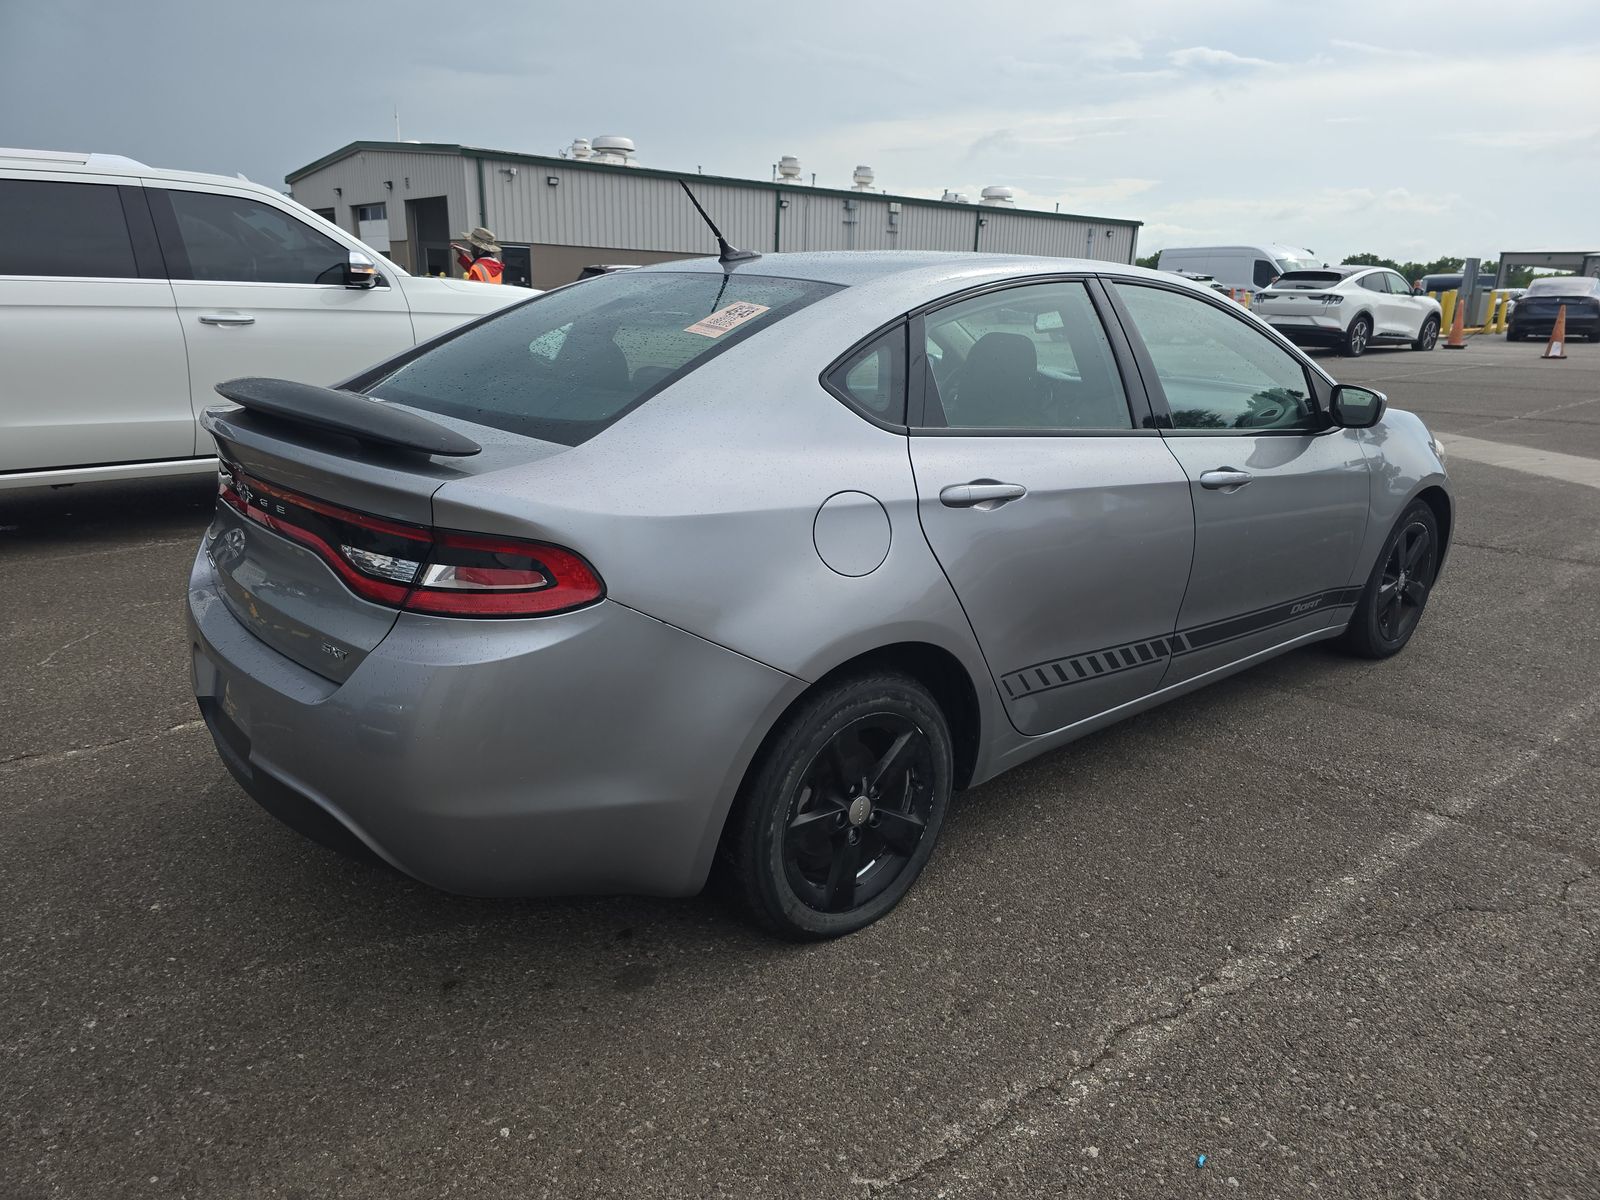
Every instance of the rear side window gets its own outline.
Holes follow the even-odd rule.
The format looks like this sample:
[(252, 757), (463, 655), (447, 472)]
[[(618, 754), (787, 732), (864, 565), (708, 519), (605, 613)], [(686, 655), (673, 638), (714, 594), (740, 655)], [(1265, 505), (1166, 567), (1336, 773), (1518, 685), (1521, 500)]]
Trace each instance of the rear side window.
[(0, 275), (59, 276), (94, 278), (133, 278), (138, 276), (131, 239), (116, 186), (101, 184), (85, 184), (35, 180), (0, 180)]
[(384, 399), (569, 446), (592, 438), (662, 388), (682, 378), (722, 350), (772, 326), (794, 312), (839, 289), (826, 283), (740, 274), (625, 271), (596, 277), (578, 286), (562, 288), (508, 310), (429, 349), (372, 384), (366, 391)]
[(888, 423), (903, 424), (905, 420), (905, 390), (906, 328), (902, 325), (880, 336), (847, 358), (829, 373), (827, 381), (831, 389), (865, 412)]
[(342, 284), (349, 255), (345, 248), (291, 215), (269, 205), (240, 196), (203, 192), (152, 189), (150, 195), (164, 249), (173, 278), (256, 283)]
[(1051, 281), (1014, 287), (956, 302), (924, 317), (927, 337), (943, 351), (937, 359), (930, 358), (931, 385), (924, 399), (924, 423), (936, 427), (1048, 431), (1132, 429), (1133, 423), (1109, 341), (1083, 283)]
[(1376, 292), (1386, 292), (1385, 277), (1382, 273), (1374, 273), (1362, 277), (1357, 281), (1362, 288)]

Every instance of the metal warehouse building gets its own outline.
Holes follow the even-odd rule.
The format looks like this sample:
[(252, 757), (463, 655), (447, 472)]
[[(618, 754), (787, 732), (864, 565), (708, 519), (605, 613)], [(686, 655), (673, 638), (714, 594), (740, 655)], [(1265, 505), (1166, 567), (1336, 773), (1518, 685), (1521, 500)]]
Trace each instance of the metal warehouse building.
[(1133, 261), (1139, 221), (1016, 209), (1001, 188), (983, 203), (889, 195), (869, 188), (871, 173), (859, 168), (854, 190), (807, 186), (794, 177), (766, 182), (637, 167), (627, 139), (596, 139), (594, 158), (525, 155), (451, 144), (360, 141), (344, 147), (286, 176), (293, 198), (360, 237), (414, 273), (457, 274), (448, 241), (476, 224), (491, 228), (504, 246), (508, 281), (546, 289), (572, 280), (586, 264), (650, 263), (715, 253), (708, 233), (677, 185), (683, 178), (734, 244), (759, 251), (860, 249), (973, 250)]

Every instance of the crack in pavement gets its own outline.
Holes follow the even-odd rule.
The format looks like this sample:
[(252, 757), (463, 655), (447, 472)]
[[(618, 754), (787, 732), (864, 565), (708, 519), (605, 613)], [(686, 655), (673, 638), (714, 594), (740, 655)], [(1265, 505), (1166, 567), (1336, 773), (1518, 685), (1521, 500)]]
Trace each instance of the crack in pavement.
[[(853, 1178), (852, 1182), (869, 1193), (901, 1189), (920, 1180), (947, 1163), (980, 1148), (993, 1137), (1025, 1132), (1031, 1137), (1039, 1132), (1035, 1126), (1019, 1126), (1019, 1111), (1044, 1097), (1056, 1097), (1063, 1108), (1075, 1108), (1112, 1079), (1103, 1069), (1114, 1059), (1132, 1066), (1170, 1038), (1164, 1037), (1142, 1044), (1139, 1035), (1156, 1031), (1175, 1031), (1200, 1020), (1197, 1010), (1223, 1000), (1261, 990), (1285, 981), (1329, 955), (1354, 949), (1367, 943), (1405, 937), (1418, 928), (1458, 914), (1523, 916), (1534, 910), (1569, 905), (1569, 891), (1574, 884), (1593, 875), (1585, 870), (1562, 881), (1559, 894), (1549, 901), (1528, 903), (1517, 907), (1455, 903), (1417, 915), (1398, 926), (1352, 935), (1284, 960), (1271, 973), (1243, 972), (1234, 968), (1259, 956), (1241, 958), (1192, 983), (1173, 1004), (1116, 1026), (1088, 1059), (1065, 1076), (1049, 1078), (1014, 1092), (999, 1101), (988, 1101), (982, 1127), (944, 1138), (945, 1146), (907, 1170), (886, 1179)], [(1015, 1128), (1001, 1132), (1009, 1121)]]
[[(1285, 917), (1268, 949), (1234, 957), (1182, 993), (1176, 1002), (1118, 1023), (1086, 1063), (1078, 1065), (1073, 1051), (1074, 1069), (1009, 1087), (1002, 1096), (981, 1102), (977, 1118), (952, 1123), (938, 1134), (929, 1152), (884, 1178), (853, 1177), (852, 1182), (870, 1194), (898, 1190), (999, 1139), (1039, 1133), (1036, 1124), (1023, 1125), (1022, 1112), (1044, 1095), (1059, 1097), (1056, 1121), (1094, 1095), (1109, 1079), (1100, 1069), (1114, 1055), (1133, 1065), (1155, 1054), (1205, 1006), (1279, 982), (1329, 953), (1380, 936), (1394, 936), (1395, 930), (1369, 932), (1315, 947), (1312, 942), (1380, 879), (1401, 865), (1445, 829), (1454, 828), (1469, 812), (1535, 766), (1600, 711), (1599, 691), (1558, 715), (1539, 744), (1505, 759), (1463, 788), (1455, 799), (1416, 814), (1406, 827), (1395, 831), (1350, 874), (1328, 883), (1308, 906)], [(1410, 919), (1401, 931), (1464, 906), (1454, 905)], [(1569, 895), (1571, 883), (1588, 874), (1585, 869), (1563, 888)]]
[(1552, 562), (1581, 566), (1600, 567), (1600, 560), (1592, 559), (1580, 559), (1564, 556), (1539, 553), (1519, 547), (1498, 546), (1489, 544), (1469, 541), (1459, 538), (1452, 538), (1450, 548), (1464, 547)]
[(154, 739), (187, 732), (203, 727), (205, 723), (202, 719), (195, 719), (165, 729), (134, 734), (103, 743), (59, 751), (32, 752), (0, 759), (0, 774), (26, 768), (55, 765), (68, 760), (136, 742)]

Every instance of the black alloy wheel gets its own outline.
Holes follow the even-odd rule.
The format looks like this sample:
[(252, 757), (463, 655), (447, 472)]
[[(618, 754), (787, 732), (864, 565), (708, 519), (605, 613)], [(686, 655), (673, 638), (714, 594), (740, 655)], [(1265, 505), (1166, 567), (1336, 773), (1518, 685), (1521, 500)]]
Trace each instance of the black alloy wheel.
[(1418, 338), (1412, 343), (1412, 349), (1419, 351), (1431, 351), (1437, 343), (1439, 330), (1439, 319), (1430, 315), (1425, 321), (1419, 332)]
[(833, 937), (858, 930), (888, 912), (909, 889), (930, 856), (949, 801), (953, 772), (950, 736), (939, 706), (919, 683), (905, 676), (882, 674), (842, 681), (805, 700), (772, 737), (749, 775), (723, 840), (719, 864), (749, 914), (770, 930), (798, 940)]
[(927, 737), (911, 720), (897, 713), (879, 712), (861, 718), (837, 732), (814, 757), (791, 804), (785, 826), (783, 855), (787, 882), (807, 906), (821, 913), (840, 913), (867, 903), (887, 888), (913, 858), (925, 833), (932, 802), (932, 751)]
[(1345, 356), (1352, 357), (1360, 357), (1368, 347), (1372, 332), (1372, 322), (1367, 316), (1358, 316), (1351, 324), (1347, 332), (1342, 349)]
[(1426, 502), (1414, 501), (1402, 515), (1385, 544), (1344, 637), (1347, 648), (1363, 657), (1382, 658), (1398, 653), (1408, 642), (1419, 624), (1437, 576), (1441, 550), (1437, 518)]

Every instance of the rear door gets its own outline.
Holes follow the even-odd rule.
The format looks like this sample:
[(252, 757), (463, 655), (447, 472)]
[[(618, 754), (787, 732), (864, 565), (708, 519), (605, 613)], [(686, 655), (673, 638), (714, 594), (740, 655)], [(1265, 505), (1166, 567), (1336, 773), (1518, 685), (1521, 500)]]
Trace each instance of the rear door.
[(1025, 734), (1045, 734), (1139, 698), (1159, 686), (1191, 558), (1193, 522), (1187, 479), (1155, 429), (1148, 426), (1142, 393), (1125, 385), (1126, 347), (1103, 325), (1104, 300), (1093, 280), (1063, 278), (1017, 284), (959, 298), (922, 315), (913, 325), (911, 453), (924, 532), (964, 608), (1015, 727)]
[(7, 171), (0, 182), (0, 473), (189, 457), (195, 447), (184, 341), (138, 181), (99, 175)]
[(1188, 291), (1124, 280), (1111, 284), (1153, 404), (1167, 412), (1166, 444), (1182, 465), (1192, 498), (1195, 529), (1193, 565), (1176, 628), (1177, 652), (1165, 684), (1177, 683), (1315, 631), (1344, 623), (1361, 589), (1351, 580), (1368, 518), (1370, 479), (1358, 432), (1327, 427), (1312, 377), (1301, 360), (1234, 307)]
[(242, 376), (270, 376), (323, 385), (333, 384), (415, 343), (405, 294), (386, 277), (374, 288), (348, 288), (342, 281), (350, 250), (285, 207), (281, 208), (251, 194), (166, 183), (147, 189), (170, 274), (178, 315), (187, 340), (190, 384), (197, 412), (217, 402), (214, 384)]
[(1374, 271), (1358, 277), (1355, 281), (1357, 286), (1356, 297), (1373, 316), (1373, 333), (1380, 338), (1392, 337), (1403, 332), (1408, 315), (1405, 309), (1389, 291), (1384, 272)]

